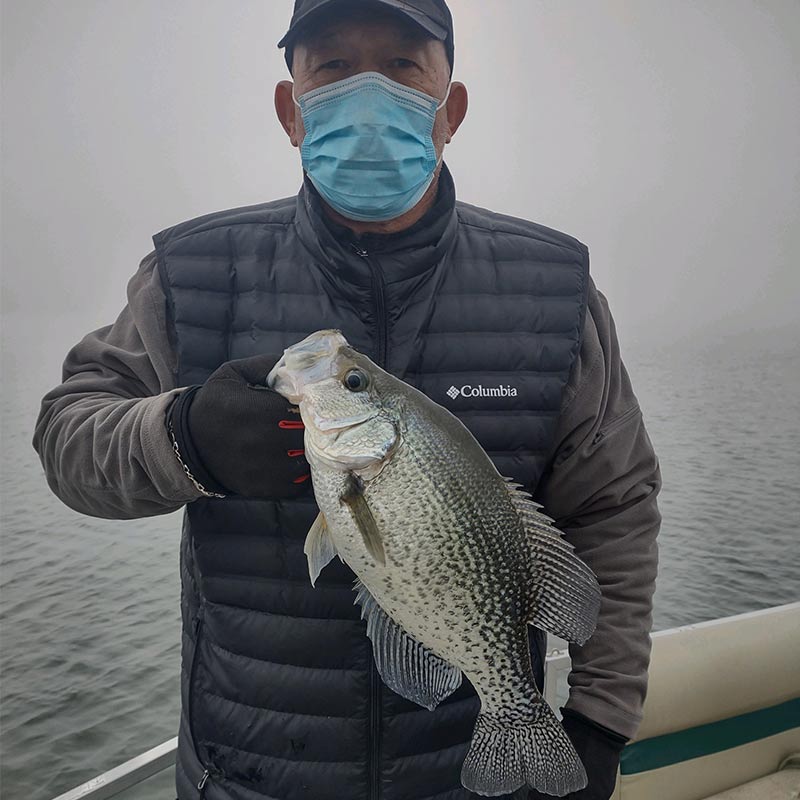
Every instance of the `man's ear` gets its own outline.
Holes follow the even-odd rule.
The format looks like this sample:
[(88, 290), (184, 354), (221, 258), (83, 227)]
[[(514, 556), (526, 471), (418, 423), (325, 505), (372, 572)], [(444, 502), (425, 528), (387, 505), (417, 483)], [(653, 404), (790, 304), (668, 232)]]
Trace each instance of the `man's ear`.
[(297, 148), (300, 143), (299, 129), (297, 120), (299, 111), (292, 98), (293, 82), (286, 80), (282, 80), (276, 85), (274, 98), (276, 114), (283, 128), (289, 137), (292, 145)]
[(454, 81), (451, 86), (449, 96), (445, 108), (449, 128), (449, 132), (445, 142), (449, 143), (463, 121), (466, 115), (468, 106), (468, 93), (465, 85), (458, 81)]

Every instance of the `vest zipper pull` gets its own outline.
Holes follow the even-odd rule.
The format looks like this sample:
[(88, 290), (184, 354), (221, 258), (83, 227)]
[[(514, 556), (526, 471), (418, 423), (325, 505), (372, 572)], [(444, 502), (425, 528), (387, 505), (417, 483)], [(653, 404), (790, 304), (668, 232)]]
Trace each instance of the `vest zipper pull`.
[(363, 258), (368, 257), (368, 252), (356, 243), (352, 241), (351, 246), (352, 248), (357, 255)]
[(200, 780), (197, 785), (197, 788), (200, 792), (200, 798), (204, 798), (205, 794), (205, 787), (208, 781), (210, 774), (209, 768), (206, 768)]

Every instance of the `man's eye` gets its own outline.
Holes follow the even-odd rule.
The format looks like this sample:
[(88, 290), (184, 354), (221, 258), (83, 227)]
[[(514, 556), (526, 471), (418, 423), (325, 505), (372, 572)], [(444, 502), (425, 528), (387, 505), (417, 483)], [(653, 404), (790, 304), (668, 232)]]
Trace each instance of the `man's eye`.
[(341, 69), (346, 66), (346, 62), (342, 59), (336, 59), (324, 63), (320, 65), (319, 69)]
[(398, 58), (390, 60), (390, 66), (394, 68), (412, 68), (417, 66), (416, 62), (412, 60), (405, 58)]

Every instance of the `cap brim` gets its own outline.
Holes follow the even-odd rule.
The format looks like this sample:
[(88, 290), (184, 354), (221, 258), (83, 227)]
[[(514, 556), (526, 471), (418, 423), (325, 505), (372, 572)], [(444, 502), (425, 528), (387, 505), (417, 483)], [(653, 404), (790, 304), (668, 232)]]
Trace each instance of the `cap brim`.
[[(438, 24), (421, 12), (409, 7), (406, 2), (397, 2), (397, 0), (370, 0), (377, 6), (389, 8), (401, 14), (415, 23), (436, 39), (443, 41), (447, 39), (448, 32), (446, 28)], [(277, 44), (278, 48), (290, 46), (308, 23), (312, 19), (335, 2), (342, 2), (342, 0), (329, 0), (323, 2), (311, 9), (302, 17), (295, 22)]]

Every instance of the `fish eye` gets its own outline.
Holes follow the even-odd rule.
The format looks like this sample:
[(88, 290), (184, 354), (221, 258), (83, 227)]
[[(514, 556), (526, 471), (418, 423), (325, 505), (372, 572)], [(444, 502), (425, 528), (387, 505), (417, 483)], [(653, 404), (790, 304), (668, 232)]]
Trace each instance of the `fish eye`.
[(368, 385), (368, 379), (366, 374), (362, 370), (355, 368), (348, 371), (345, 376), (343, 382), (345, 387), (354, 392), (364, 391)]

